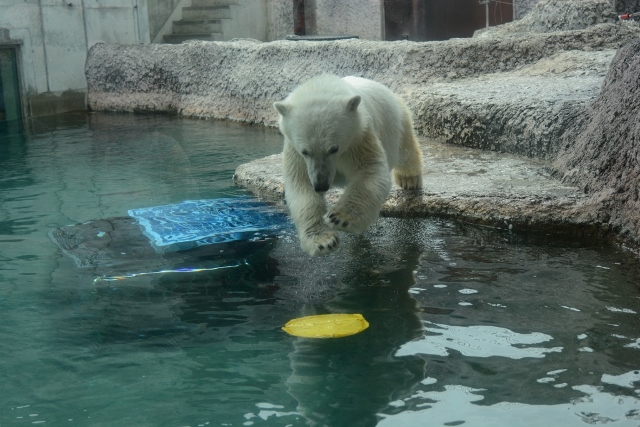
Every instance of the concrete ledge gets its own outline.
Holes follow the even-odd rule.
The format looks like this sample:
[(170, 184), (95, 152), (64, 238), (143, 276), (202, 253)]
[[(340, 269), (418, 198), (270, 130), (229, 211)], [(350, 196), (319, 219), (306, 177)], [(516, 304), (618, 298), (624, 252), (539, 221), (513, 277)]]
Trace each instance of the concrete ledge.
[[(424, 155), (424, 192), (406, 192), (394, 186), (391, 195), (382, 208), (381, 215), (396, 217), (444, 216), (481, 224), (518, 229), (571, 232), (580, 229), (580, 233), (604, 233), (601, 215), (596, 203), (576, 187), (565, 185), (551, 177), (543, 162), (532, 161), (518, 156), (482, 151), (442, 144), (432, 140), (423, 140), (421, 144)], [(234, 176), (234, 181), (259, 196), (278, 204), (284, 203), (284, 182), (281, 163), (281, 155), (274, 155), (238, 166)], [(335, 202), (341, 193), (341, 189), (333, 189), (326, 194), (329, 202)]]

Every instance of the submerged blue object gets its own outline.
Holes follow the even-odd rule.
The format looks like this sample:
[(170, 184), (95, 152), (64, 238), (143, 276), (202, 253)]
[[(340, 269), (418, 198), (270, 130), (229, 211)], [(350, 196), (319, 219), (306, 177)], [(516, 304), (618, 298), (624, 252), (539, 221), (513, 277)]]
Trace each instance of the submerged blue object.
[(128, 214), (138, 222), (156, 250), (162, 252), (191, 249), (198, 246), (244, 240), (258, 239), (276, 235), (281, 231), (293, 227), (286, 214), (264, 203), (250, 197), (237, 197), (206, 200), (189, 200), (176, 204), (128, 210)]

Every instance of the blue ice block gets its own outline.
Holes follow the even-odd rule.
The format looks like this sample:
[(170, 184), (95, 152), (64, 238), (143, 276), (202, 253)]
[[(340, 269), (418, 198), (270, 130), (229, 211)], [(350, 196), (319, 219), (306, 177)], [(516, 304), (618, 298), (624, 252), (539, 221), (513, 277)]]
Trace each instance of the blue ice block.
[(169, 205), (128, 210), (128, 214), (138, 222), (156, 250), (162, 252), (191, 249), (198, 246), (244, 240), (259, 239), (276, 235), (292, 226), (288, 216), (284, 213), (271, 206), (250, 197), (237, 197), (206, 200), (191, 200)]

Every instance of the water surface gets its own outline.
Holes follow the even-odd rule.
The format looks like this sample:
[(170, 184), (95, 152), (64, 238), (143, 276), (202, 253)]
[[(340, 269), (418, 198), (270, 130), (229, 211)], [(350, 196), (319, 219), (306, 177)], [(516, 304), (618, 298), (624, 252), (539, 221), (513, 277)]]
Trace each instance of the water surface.
[[(640, 265), (633, 255), (605, 242), (494, 230), (441, 219), (381, 219), (364, 236), (343, 238), (342, 250), (326, 258), (310, 259), (299, 250), (295, 236), (288, 232), (276, 240), (168, 254), (134, 251), (140, 240), (122, 238), (112, 250), (115, 259), (97, 266), (80, 267), (54, 244), (48, 233), (56, 227), (101, 220), (115, 225), (133, 209), (191, 200), (248, 195), (231, 181), (237, 164), (281, 151), (281, 138), (275, 130), (171, 117), (76, 113), (34, 120), (22, 128), (3, 128), (0, 137), (0, 411), (0, 425), (155, 426), (439, 426), (525, 426), (640, 425)], [(289, 319), (307, 314), (361, 312), (371, 325), (363, 334), (336, 340), (310, 340), (290, 337), (280, 329)], [(170, 271), (114, 281), (96, 280), (111, 272)], [(199, 271), (170, 272), (187, 268)]]

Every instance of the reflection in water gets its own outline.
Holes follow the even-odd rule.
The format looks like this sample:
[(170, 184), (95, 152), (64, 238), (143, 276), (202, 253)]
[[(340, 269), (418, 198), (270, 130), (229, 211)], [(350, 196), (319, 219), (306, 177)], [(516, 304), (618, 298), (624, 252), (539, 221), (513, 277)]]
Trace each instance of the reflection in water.
[(615, 385), (622, 387), (629, 388), (634, 388), (635, 383), (640, 383), (640, 370), (636, 370), (634, 371), (630, 371), (620, 375), (615, 375), (603, 374), (601, 378), (602, 383), (610, 384)]
[(446, 425), (530, 427), (543, 426), (560, 426), (565, 427), (590, 425), (637, 426), (640, 419), (640, 401), (634, 397), (617, 396), (604, 392), (597, 387), (585, 385), (571, 387), (583, 395), (566, 404), (546, 405), (531, 405), (523, 403), (502, 402), (491, 405), (481, 405), (483, 389), (475, 389), (458, 385), (446, 385), (443, 392), (419, 392), (406, 399), (422, 408), (411, 411), (406, 411), (386, 417), (377, 425), (381, 427), (395, 427), (399, 426), (428, 427)]
[(516, 333), (505, 328), (490, 326), (476, 326), (460, 327), (437, 324), (426, 321), (425, 330), (434, 334), (426, 336), (420, 340), (404, 344), (397, 352), (395, 356), (403, 356), (421, 354), (428, 354), (444, 356), (450, 355), (448, 350), (455, 350), (465, 356), (478, 357), (488, 357), (497, 356), (518, 359), (530, 357), (535, 358), (542, 358), (546, 353), (562, 351), (562, 347), (545, 348), (541, 347), (530, 347), (531, 344), (536, 344), (552, 340), (551, 336), (536, 332), (525, 334)]
[(421, 328), (415, 303), (407, 290), (415, 283), (414, 272), (419, 262), (421, 251), (410, 235), (396, 235), (392, 240), (386, 232), (370, 238), (355, 238), (345, 245), (344, 253), (327, 258), (310, 260), (306, 255), (290, 254), (281, 260), (281, 270), (285, 272), (300, 262), (314, 263), (313, 275), (299, 269), (294, 273), (302, 289), (325, 289), (323, 277), (333, 277), (334, 294), (325, 295), (323, 302), (306, 295), (307, 302), (303, 307), (304, 315), (327, 313), (362, 313), (371, 326), (358, 335), (337, 339), (316, 339), (292, 338), (293, 349), (289, 355), (292, 372), (286, 382), (289, 393), (298, 401), (297, 410), (311, 426), (374, 426), (377, 422), (377, 413), (393, 400), (397, 391), (410, 389), (425, 376), (425, 362), (419, 357), (399, 359), (392, 356), (401, 344), (416, 337)]

